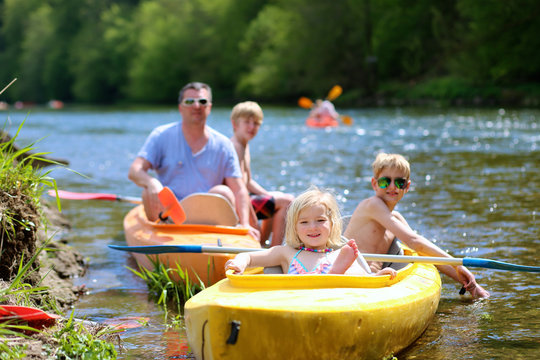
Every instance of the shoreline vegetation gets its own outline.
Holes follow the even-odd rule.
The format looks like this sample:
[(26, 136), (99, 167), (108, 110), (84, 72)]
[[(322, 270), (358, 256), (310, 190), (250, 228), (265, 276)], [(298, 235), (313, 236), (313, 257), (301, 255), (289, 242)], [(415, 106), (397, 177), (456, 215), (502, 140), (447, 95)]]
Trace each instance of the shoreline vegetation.
[[(379, 92), (370, 96), (363, 95), (363, 89), (345, 89), (342, 95), (334, 101), (335, 105), (340, 108), (355, 108), (359, 109), (377, 107), (430, 107), (434, 108), (457, 107), (501, 107), (524, 108), (540, 108), (540, 83), (526, 83), (513, 86), (473, 86), (466, 81), (458, 78), (444, 77), (418, 83), (412, 82), (406, 83), (394, 82), (381, 85)], [(19, 102), (10, 104), (4, 101), (0, 101), (0, 112), (10, 110), (24, 110), (35, 107), (45, 107), (55, 111), (62, 110), (65, 106), (69, 108), (92, 108), (96, 106), (103, 106), (115, 108), (150, 108), (168, 106), (166, 103), (132, 102), (128, 100), (119, 100), (113, 103), (97, 103), (93, 104), (75, 101), (63, 103), (61, 107), (55, 107), (50, 105), (59, 101), (51, 100), (45, 103)], [(240, 101), (238, 97), (223, 93), (215, 96), (215, 103), (219, 106), (231, 106)], [(297, 106), (297, 97), (289, 98), (266, 99), (261, 102), (266, 105)], [(175, 102), (173, 98), (171, 104)]]
[(51, 103), (51, 108), (59, 107), (58, 101), (68, 104), (173, 104), (181, 85), (191, 81), (202, 81), (212, 86), (215, 102), (231, 104), (248, 99), (264, 104), (295, 104), (299, 97), (321, 98), (335, 85), (340, 85), (345, 91), (335, 104), (342, 107), (419, 104), (494, 106), (540, 106), (540, 23), (536, 19), (540, 3), (534, 0), (472, 2), (463, 0), (450, 1), (440, 0), (409, 2), (386, 0), (375, 1), (279, 0), (210, 0), (193, 6), (192, 2), (163, 0), (117, 0), (94, 2), (63, 0), (2, 0), (0, 4), (0, 83), (7, 84), (16, 76), (20, 79), (0, 100), (11, 105), (17, 102), (43, 104)]
[(85, 292), (84, 286), (73, 286), (73, 278), (83, 276), (87, 267), (81, 254), (75, 249), (69, 246), (66, 235), (70, 228), (69, 221), (50, 202), (41, 200), (41, 196), (47, 188), (56, 188), (56, 184), (42, 168), (49, 165), (65, 166), (41, 153), (32, 153), (33, 145), (20, 149), (14, 145), (22, 126), (12, 138), (2, 131), (0, 174), (0, 213), (1, 217), (0, 266), (0, 305), (12, 305), (38, 308), (51, 314), (61, 315), (52, 326), (41, 328), (41, 324), (35, 324), (30, 321), (10, 320), (0, 323), (0, 359), (13, 359), (28, 358), (37, 360), (55, 358), (116, 358), (115, 344), (120, 341), (115, 329), (104, 325), (75, 320), (65, 315)]

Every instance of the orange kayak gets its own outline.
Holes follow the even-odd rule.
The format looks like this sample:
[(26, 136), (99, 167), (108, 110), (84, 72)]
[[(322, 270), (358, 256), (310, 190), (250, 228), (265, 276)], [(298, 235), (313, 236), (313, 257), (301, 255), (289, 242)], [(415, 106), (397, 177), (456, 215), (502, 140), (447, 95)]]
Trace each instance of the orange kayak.
[(330, 116), (323, 116), (318, 118), (314, 117), (308, 117), (306, 121), (306, 125), (310, 127), (335, 127), (339, 125), (339, 124), (338, 120)]
[[(131, 210), (124, 218), (124, 226), (126, 241), (129, 246), (172, 245), (208, 245), (229, 247), (260, 248), (260, 243), (248, 235), (247, 229), (233, 226), (197, 224), (160, 224), (149, 221), (146, 217), (142, 204)], [(233, 258), (236, 254), (182, 253), (170, 253), (155, 255), (132, 253), (138, 264), (150, 270), (154, 269), (151, 259), (158, 257), (160, 262), (167, 264), (172, 268), (176, 268), (178, 264), (187, 272), (191, 281), (197, 283), (199, 278), (207, 286), (213, 284), (226, 277), (224, 267), (226, 261)]]

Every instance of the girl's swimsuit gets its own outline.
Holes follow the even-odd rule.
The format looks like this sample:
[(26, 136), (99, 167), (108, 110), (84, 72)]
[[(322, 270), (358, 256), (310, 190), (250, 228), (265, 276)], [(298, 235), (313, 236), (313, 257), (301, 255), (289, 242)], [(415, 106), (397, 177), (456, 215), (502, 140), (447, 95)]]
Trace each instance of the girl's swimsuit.
[(326, 253), (324, 258), (317, 264), (313, 270), (309, 271), (305, 268), (305, 266), (301, 263), (297, 257), (302, 250), (299, 250), (295, 255), (292, 260), (288, 270), (288, 274), (327, 274), (330, 270), (332, 265)]

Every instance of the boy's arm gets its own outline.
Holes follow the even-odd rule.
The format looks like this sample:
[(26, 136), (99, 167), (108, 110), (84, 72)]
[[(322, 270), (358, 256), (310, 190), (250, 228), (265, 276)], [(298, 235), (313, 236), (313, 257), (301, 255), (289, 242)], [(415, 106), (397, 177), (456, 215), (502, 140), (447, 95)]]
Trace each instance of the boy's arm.
[(417, 252), (422, 255), (428, 256), (447, 257), (451, 257), (451, 256), (427, 239), (417, 233), (410, 227), (401, 214), (400, 215), (397, 211), (391, 212), (383, 201), (377, 198), (372, 204), (370, 211), (372, 218), (379, 223), (386, 229), (395, 235), (398, 239)]
[(255, 240), (260, 240), (260, 234), (259, 230), (252, 226), (250, 222), (250, 215), (251, 203), (248, 192), (244, 183), (242, 179), (238, 178), (229, 177), (225, 179), (225, 183), (232, 191), (235, 197), (236, 207), (236, 211), (238, 215), (240, 224), (241, 225), (249, 229), (249, 233)]
[[(414, 232), (401, 214), (397, 211), (391, 212), (386, 208), (390, 216), (382, 211), (381, 213), (375, 212), (376, 216), (380, 217), (379, 221), (385, 228), (391, 232), (401, 241), (421, 255), (443, 257), (453, 257), (424, 237)], [(490, 297), (489, 293), (476, 283), (474, 275), (464, 266), (437, 265), (437, 268), (446, 275), (458, 282), (463, 284), (473, 297)]]
[(250, 180), (248, 184), (247, 183), (247, 188), (250, 194), (263, 195), (269, 195), (269, 192), (267, 191), (250, 176)]

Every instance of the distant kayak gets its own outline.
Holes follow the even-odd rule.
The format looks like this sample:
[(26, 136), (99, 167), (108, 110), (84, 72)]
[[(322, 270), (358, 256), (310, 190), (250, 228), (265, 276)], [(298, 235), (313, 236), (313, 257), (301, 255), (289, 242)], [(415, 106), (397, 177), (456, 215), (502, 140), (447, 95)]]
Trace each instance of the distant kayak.
[(314, 127), (318, 128), (323, 127), (337, 127), (339, 124), (339, 120), (330, 116), (322, 116), (320, 117), (308, 117), (306, 120), (306, 125), (309, 127)]

